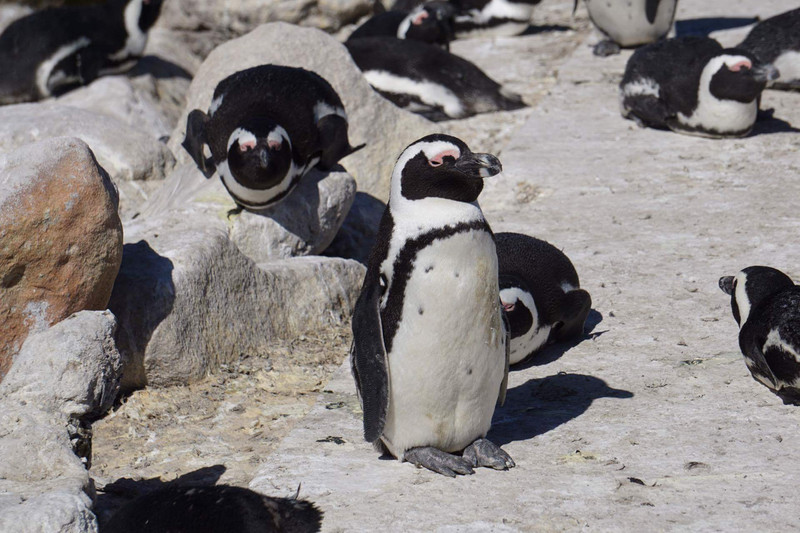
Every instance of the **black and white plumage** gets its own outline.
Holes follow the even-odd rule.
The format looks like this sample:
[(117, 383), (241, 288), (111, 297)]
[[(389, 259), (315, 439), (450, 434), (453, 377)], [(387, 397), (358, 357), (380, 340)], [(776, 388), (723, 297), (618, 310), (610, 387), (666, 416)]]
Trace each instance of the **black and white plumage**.
[(751, 130), (757, 117), (760, 95), (768, 80), (777, 76), (774, 67), (760, 62), (748, 52), (740, 49), (725, 49), (712, 38), (688, 36), (660, 41), (640, 48), (630, 57), (620, 86), (621, 112), (623, 117), (637, 121), (640, 125), (671, 130), (681, 133), (717, 138), (746, 136)]
[[(347, 116), (340, 98), (328, 82), (315, 73), (299, 68), (271, 65), (262, 65), (238, 72), (222, 80), (216, 87), (208, 114), (194, 109), (188, 116), (185, 140), (182, 144), (208, 178), (216, 169), (225, 187), (238, 205), (250, 209), (261, 209), (271, 206), (289, 194), (304, 175), (315, 166), (326, 170), (360, 147), (352, 148), (349, 142)], [(204, 145), (208, 145), (213, 159), (209, 162), (203, 153)]]
[[(672, 26), (677, 6), (677, 0), (585, 0), (590, 19), (593, 23), (608, 39), (599, 43), (594, 49), (595, 55), (606, 56), (619, 53), (620, 47), (634, 47), (654, 42), (666, 36)], [(575, 9), (579, 1), (575, 0)]]
[(749, 370), (754, 378), (788, 403), (800, 405), (800, 288), (784, 273), (774, 268), (763, 266), (752, 266), (744, 269), (734, 276), (724, 276), (719, 281), (719, 287), (730, 296), (733, 315), (740, 327), (739, 344)]
[(499, 268), (500, 297), (504, 307), (510, 328), (510, 364), (521, 362), (549, 343), (579, 338), (583, 335), (584, 322), (591, 308), (591, 298), (588, 292), (580, 288), (577, 272), (568, 257), (560, 250), (547, 242), (530, 236), (517, 233), (497, 233), (496, 240)]
[[(541, 0), (448, 0), (456, 10), (453, 29), (457, 38), (462, 38), (480, 36), (511, 36), (520, 34), (530, 26), (534, 6), (539, 4)], [(393, 10), (408, 12), (420, 4), (421, 0), (396, 0), (392, 7)]]
[(496, 251), (493, 235), (476, 200), (483, 187), (483, 179), (501, 172), (500, 162), (490, 154), (473, 154), (461, 140), (447, 135), (430, 135), (411, 144), (399, 157), (392, 175), (390, 198), (379, 227), (379, 231), (353, 317), (352, 369), (363, 408), (365, 438), (399, 458), (450, 476), (472, 473), (476, 465), (504, 469), (515, 465), (505, 452), (485, 439), (496, 404), (504, 401), (508, 370), (508, 343), (499, 296)]
[(782, 89), (800, 89), (800, 7), (775, 16), (758, 23), (750, 32), (746, 38), (738, 47), (750, 52), (762, 62), (771, 64), (779, 71), (779, 77), (769, 82), (768, 87)]
[(446, 51), (421, 42), (385, 37), (372, 37), (348, 41), (345, 45), (366, 79), (375, 90), (398, 106), (420, 114), (432, 120), (444, 120), (452, 118), (462, 118), (485, 112), (520, 109), (526, 106), (518, 95), (506, 90), (472, 63)]
[(159, 16), (162, 0), (109, 0), (106, 4), (75, 7), (56, 7), (33, 13), (10, 24), (0, 36), (0, 104), (10, 104), (37, 100), (58, 95), (90, 82), (103, 74), (118, 72), (132, 64), (131, 60), (141, 56), (146, 45), (148, 32)]
[(348, 40), (380, 36), (414, 40), (437, 45), (449, 50), (449, 43), (454, 37), (453, 26), (456, 7), (449, 2), (437, 1), (423, 4), (414, 8), (408, 12), (402, 11), (388, 11), (377, 14), (364, 23), (351, 34)]

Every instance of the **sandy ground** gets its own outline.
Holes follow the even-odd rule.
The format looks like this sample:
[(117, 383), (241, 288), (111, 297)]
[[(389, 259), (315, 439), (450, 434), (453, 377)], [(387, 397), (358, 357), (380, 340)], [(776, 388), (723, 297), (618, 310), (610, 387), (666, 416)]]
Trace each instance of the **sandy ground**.
[[(789, 124), (800, 124), (800, 93), (765, 92), (761, 108), (774, 108), (774, 119), (759, 123), (754, 136), (737, 140), (710, 140), (639, 128), (618, 115), (617, 85), (630, 52), (602, 60), (590, 55), (595, 40), (581, 7), (573, 21), (570, 0), (548, 0), (540, 7), (542, 24), (573, 27), (508, 39), (457, 42), (453, 48), (526, 97), (531, 110), (472, 118), (453, 126), (476, 152), (497, 147), (506, 171), (488, 183), (480, 201), (495, 231), (520, 231), (550, 240), (569, 254), (594, 302), (588, 338), (572, 346), (556, 345), (511, 374), (507, 406), (497, 411), (490, 437), (512, 455), (519, 466), (507, 472), (482, 471), (453, 481), (393, 460), (383, 460), (362, 440), (360, 412), (346, 364), (325, 382), (348, 351), (346, 333), (336, 339), (310, 339), (293, 350), (243, 361), (239, 367), (189, 388), (135, 392), (114, 414), (95, 425), (93, 474), (101, 487), (100, 511), (155, 484), (179, 477), (204, 483), (216, 481), (249, 487), (273, 496), (290, 496), (302, 484), (300, 496), (315, 502), (325, 513), (322, 531), (466, 531), (647, 530), (737, 531), (794, 529), (797, 525), (795, 492), (800, 476), (794, 454), (800, 414), (752, 380), (741, 358), (727, 296), (717, 289), (717, 279), (752, 264), (771, 264), (800, 280), (797, 201), (800, 196), (800, 135)], [(790, 0), (681, 0), (678, 22), (709, 17), (765, 17), (797, 6)], [(739, 40), (743, 29), (714, 34), (731, 45)]]

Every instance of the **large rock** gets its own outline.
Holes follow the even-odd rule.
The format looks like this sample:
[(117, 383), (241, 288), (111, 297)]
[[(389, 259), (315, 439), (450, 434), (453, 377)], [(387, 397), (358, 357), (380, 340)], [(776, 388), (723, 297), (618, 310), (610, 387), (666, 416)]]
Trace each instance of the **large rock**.
[(356, 179), (360, 190), (371, 194), (384, 201), (388, 196), (390, 177), (396, 159), (407, 145), (426, 134), (442, 131), (441, 127), (396, 107), (373, 91), (351, 59), (345, 47), (324, 32), (283, 23), (273, 23), (260, 26), (249, 34), (221, 45), (213, 51), (199, 68), (187, 95), (187, 106), (168, 144), (180, 163), (192, 161), (180, 145), (185, 135), (186, 115), (193, 109), (208, 110), (215, 87), (219, 81), (233, 73), (254, 66), (270, 63), (304, 68), (318, 73), (332, 85), (342, 99), (349, 117), (350, 129), (349, 136), (352, 144), (368, 143), (365, 148), (342, 160), (342, 164)]
[(85, 309), (98, 310), (106, 308), (122, 257), (122, 229), (117, 210), (117, 195), (108, 175), (99, 167), (89, 147), (81, 140), (60, 138), (33, 143), (9, 154), (0, 154), (0, 292), (0, 378), (6, 374), (15, 355), (30, 331), (40, 331), (74, 313)]

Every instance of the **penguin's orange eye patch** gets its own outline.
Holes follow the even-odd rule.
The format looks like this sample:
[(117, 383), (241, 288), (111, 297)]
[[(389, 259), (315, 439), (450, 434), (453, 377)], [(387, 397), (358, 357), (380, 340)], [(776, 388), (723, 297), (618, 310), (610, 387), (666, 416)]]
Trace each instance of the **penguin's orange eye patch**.
[(741, 61), (731, 66), (729, 69), (734, 72), (738, 72), (744, 69), (748, 70), (752, 68), (752, 63), (749, 61)]
[(414, 25), (420, 25), (429, 15), (427, 11), (423, 11), (417, 15), (412, 21), (413, 26)]
[(243, 142), (239, 143), (239, 150), (242, 152), (246, 152), (256, 147), (256, 141), (254, 140), (250, 140)]
[(456, 159), (460, 156), (459, 152), (455, 150), (447, 150), (438, 154), (429, 160), (429, 165), (435, 167), (440, 166), (444, 161), (444, 157), (450, 157)]

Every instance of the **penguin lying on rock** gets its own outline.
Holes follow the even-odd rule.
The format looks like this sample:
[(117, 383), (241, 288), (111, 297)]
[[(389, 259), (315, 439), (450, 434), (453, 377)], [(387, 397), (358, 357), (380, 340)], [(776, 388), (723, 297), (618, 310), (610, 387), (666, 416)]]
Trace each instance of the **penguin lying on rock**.
[[(614, 55), (620, 53), (620, 47), (634, 47), (654, 42), (666, 36), (672, 26), (677, 6), (677, 0), (585, 0), (590, 19), (597, 29), (609, 38), (597, 44), (593, 50), (595, 55), (602, 56)], [(575, 0), (573, 12), (577, 8), (579, 0)]]
[(688, 36), (660, 41), (640, 48), (629, 59), (620, 88), (621, 110), (623, 117), (633, 120), (643, 126), (672, 130), (676, 132), (714, 138), (741, 137), (750, 133), (756, 120), (760, 96), (768, 80), (775, 79), (778, 73), (772, 65), (760, 63), (750, 52), (739, 49), (725, 49), (712, 38)]
[(768, 87), (778, 89), (800, 89), (800, 8), (771, 17), (761, 22), (754, 27), (739, 47), (751, 53), (762, 62), (772, 64), (779, 72), (779, 77), (768, 82)]
[(421, 42), (387, 37), (371, 37), (352, 40), (345, 43), (353, 59), (373, 88), (398, 106), (420, 114), (434, 121), (468, 117), (480, 113), (504, 110), (516, 110), (526, 106), (520, 96), (504, 89), (476, 66), (468, 61), (439, 48)]
[(147, 40), (147, 33), (159, 16), (162, 0), (109, 0), (106, 4), (75, 7), (55, 7), (36, 12), (11, 23), (0, 36), (0, 104), (10, 104), (36, 100), (59, 95), (92, 81), (103, 74), (114, 73), (131, 66), (130, 60), (142, 56)]
[(491, 425), (495, 404), (504, 402), (508, 372), (508, 339), (499, 297), (497, 259), (494, 237), (477, 202), (484, 180), (502, 171), (500, 160), (489, 154), (474, 153), (459, 139), (445, 135), (431, 135), (414, 142), (401, 153), (392, 175), (389, 203), (382, 218), (352, 322), (354, 338), (351, 353), (351, 365), (362, 406), (365, 439), (395, 457), (448, 476), (471, 474), (478, 465), (503, 470), (515, 466), (511, 457), (485, 437)]
[(733, 315), (740, 327), (739, 344), (747, 365), (754, 379), (766, 386), (786, 403), (800, 405), (800, 288), (784, 273), (774, 268), (763, 266), (752, 266), (744, 269), (734, 276), (724, 276), (719, 281), (719, 287), (730, 296)]
[(506, 313), (510, 328), (510, 364), (521, 362), (549, 343), (582, 337), (585, 320), (591, 308), (591, 298), (588, 292), (579, 288), (579, 279), (574, 267), (566, 255), (559, 249), (543, 240), (517, 233), (497, 233), (496, 239), (499, 267), (500, 297)]
[(449, 2), (437, 1), (427, 3), (416, 7), (409, 12), (401, 11), (388, 11), (375, 15), (364, 23), (351, 34), (347, 41), (361, 38), (381, 36), (403, 39), (411, 39), (431, 44), (436, 44), (449, 51), (449, 42), (454, 39), (453, 26), (456, 7)]
[[(328, 82), (315, 73), (299, 68), (271, 65), (262, 65), (238, 72), (222, 80), (216, 87), (208, 114), (196, 109), (188, 115), (184, 147), (208, 178), (216, 170), (229, 193), (240, 207), (257, 210), (271, 206), (288, 195), (307, 172), (316, 166), (327, 171), (343, 158), (364, 146), (350, 147), (347, 116), (340, 98)], [(210, 150), (213, 159), (209, 162), (203, 153), (206, 144)]]

